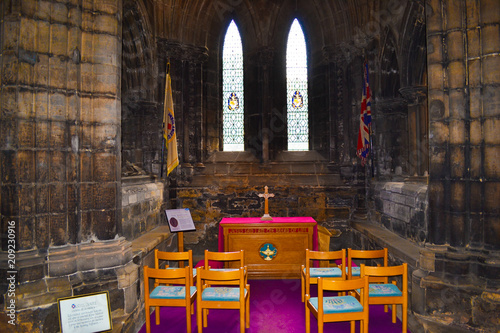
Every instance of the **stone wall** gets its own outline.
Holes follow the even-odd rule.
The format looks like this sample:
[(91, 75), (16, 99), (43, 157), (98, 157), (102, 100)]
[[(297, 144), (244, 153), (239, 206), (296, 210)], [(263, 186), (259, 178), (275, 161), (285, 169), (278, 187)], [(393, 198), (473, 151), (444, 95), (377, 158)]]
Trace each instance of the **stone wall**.
[(163, 183), (152, 180), (148, 177), (134, 176), (136, 177), (126, 177), (122, 179), (122, 215), (121, 228), (122, 234), (126, 239), (131, 241), (160, 225), (163, 220), (163, 216), (164, 212), (161, 210), (163, 202)]
[(418, 244), (422, 244), (426, 241), (428, 233), (428, 190), (426, 184), (416, 184), (401, 182), (374, 182), (371, 187), (370, 196), (373, 201), (374, 207), (372, 219), (389, 230), (394, 232), (402, 237), (413, 241)]
[[(170, 196), (168, 202), (172, 207), (190, 209), (196, 228), (196, 232), (188, 232), (184, 235), (186, 247), (193, 249), (194, 255), (202, 255), (204, 249), (217, 250), (218, 226), (223, 217), (249, 217), (262, 216), (264, 212), (264, 200), (257, 195), (264, 192), (264, 186), (269, 186), (269, 193), (274, 193), (274, 197), (269, 199), (269, 212), (271, 216), (310, 216), (326, 228), (343, 230), (348, 229), (349, 220), (355, 209), (358, 198), (356, 182), (350, 174), (346, 176), (332, 171), (328, 167), (328, 163), (318, 153), (312, 152), (295, 154), (291, 153), (284, 154), (276, 161), (265, 164), (259, 163), (251, 153), (218, 153), (206, 162), (204, 168), (180, 168), (185, 178), (177, 179), (177, 186), (170, 186)], [(342, 240), (337, 238), (337, 246)]]

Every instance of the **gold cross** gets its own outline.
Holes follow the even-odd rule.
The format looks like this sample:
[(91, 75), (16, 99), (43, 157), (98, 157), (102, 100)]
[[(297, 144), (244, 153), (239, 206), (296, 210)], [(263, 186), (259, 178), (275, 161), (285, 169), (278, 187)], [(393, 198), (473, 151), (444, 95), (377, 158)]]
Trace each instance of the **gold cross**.
[(269, 214), (268, 209), (268, 198), (273, 197), (274, 197), (274, 194), (272, 193), (268, 193), (268, 186), (265, 186), (265, 193), (263, 194), (258, 194), (259, 197), (264, 197), (265, 199), (265, 213), (261, 218), (261, 220), (272, 220), (272, 218)]

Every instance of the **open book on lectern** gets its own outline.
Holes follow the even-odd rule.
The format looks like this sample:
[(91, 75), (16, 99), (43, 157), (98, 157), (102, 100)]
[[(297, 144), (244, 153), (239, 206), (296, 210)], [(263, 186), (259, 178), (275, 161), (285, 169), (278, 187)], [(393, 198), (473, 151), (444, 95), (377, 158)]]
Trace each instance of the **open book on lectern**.
[(180, 209), (173, 209), (165, 210), (166, 215), (169, 227), (171, 232), (175, 232), (192, 231), (196, 230), (192, 218), (189, 208), (182, 208)]

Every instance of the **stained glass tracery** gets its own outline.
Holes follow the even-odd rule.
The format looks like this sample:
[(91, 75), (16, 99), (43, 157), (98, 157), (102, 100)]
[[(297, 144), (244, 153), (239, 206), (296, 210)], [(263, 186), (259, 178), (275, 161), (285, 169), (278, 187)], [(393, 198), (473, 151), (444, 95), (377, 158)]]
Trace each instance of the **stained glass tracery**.
[(307, 70), (307, 57), (305, 39), (302, 29), (297, 19), (295, 19), (292, 24), (289, 34), (287, 44), (286, 58), (287, 92), (287, 115), (288, 137), (288, 150), (309, 150), (309, 145), (308, 98), (307, 81), (308, 83)]
[(230, 24), (225, 35), (223, 50), (223, 110), (223, 151), (244, 151), (244, 102), (243, 79), (243, 55), (241, 38), (237, 27), (233, 19)]

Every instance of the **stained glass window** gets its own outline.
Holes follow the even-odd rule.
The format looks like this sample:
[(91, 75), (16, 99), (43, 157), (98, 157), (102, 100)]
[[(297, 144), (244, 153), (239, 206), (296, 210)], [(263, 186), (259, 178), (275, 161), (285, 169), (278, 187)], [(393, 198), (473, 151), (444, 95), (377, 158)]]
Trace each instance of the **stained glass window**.
[(287, 91), (287, 115), (288, 137), (288, 150), (299, 150), (303, 151), (309, 149), (308, 104), (308, 94), (307, 59), (305, 39), (302, 29), (297, 19), (292, 22), (287, 42), (286, 61)]
[(223, 50), (223, 96), (222, 100), (223, 116), (223, 151), (244, 151), (244, 102), (243, 79), (243, 55), (241, 38), (237, 27), (233, 19), (230, 24), (225, 35)]

